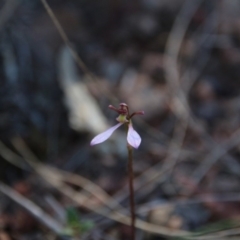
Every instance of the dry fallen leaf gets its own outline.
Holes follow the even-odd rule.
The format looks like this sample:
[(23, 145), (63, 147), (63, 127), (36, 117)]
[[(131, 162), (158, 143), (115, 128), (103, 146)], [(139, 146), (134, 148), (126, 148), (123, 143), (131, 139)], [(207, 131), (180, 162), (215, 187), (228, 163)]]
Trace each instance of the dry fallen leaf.
[(74, 129), (78, 131), (88, 131), (94, 134), (101, 132), (108, 128), (107, 121), (105, 117), (102, 113), (98, 105), (96, 100), (92, 97), (88, 90), (86, 86), (83, 82), (79, 80), (80, 77), (78, 76), (74, 61), (67, 47), (64, 47), (61, 52), (60, 56), (59, 65), (59, 78), (62, 89), (65, 95), (65, 102), (69, 110), (69, 120), (70, 126)]

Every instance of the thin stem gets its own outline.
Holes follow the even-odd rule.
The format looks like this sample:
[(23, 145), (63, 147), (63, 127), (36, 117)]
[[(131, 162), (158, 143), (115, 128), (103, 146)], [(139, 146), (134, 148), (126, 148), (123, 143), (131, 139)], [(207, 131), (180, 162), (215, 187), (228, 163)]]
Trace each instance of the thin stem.
[(42, 3), (48, 14), (52, 20), (60, 35), (63, 40), (69, 49), (71, 54), (76, 61), (80, 67), (84, 72), (84, 73), (92, 79), (96, 79), (95, 78), (91, 72), (89, 70), (85, 64), (82, 60), (78, 55), (71, 45), (71, 43), (65, 32), (60, 23), (56, 17), (54, 13), (50, 7), (46, 0), (41, 0)]
[(129, 183), (130, 199), (130, 203), (131, 221), (131, 239), (134, 240), (135, 240), (135, 210), (134, 195), (133, 178), (133, 151), (132, 147), (128, 144), (127, 149), (128, 147), (128, 167)]

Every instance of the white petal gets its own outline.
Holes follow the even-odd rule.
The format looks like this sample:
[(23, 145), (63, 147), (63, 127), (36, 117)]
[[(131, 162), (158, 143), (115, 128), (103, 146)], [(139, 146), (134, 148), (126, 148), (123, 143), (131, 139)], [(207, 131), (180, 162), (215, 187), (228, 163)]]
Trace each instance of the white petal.
[(141, 142), (141, 138), (137, 132), (133, 129), (132, 124), (129, 124), (129, 127), (127, 136), (127, 140), (130, 145), (135, 148), (138, 148)]
[(101, 143), (108, 139), (116, 129), (122, 125), (124, 123), (118, 123), (118, 124), (110, 128), (104, 132), (100, 134), (93, 138), (90, 144), (91, 146), (97, 144)]

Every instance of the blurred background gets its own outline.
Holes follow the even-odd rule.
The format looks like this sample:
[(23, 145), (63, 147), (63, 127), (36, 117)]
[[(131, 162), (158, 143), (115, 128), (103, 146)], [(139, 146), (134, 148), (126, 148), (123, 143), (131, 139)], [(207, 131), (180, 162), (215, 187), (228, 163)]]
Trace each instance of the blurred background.
[(133, 117), (133, 125), (143, 140), (139, 148), (134, 151), (135, 195), (137, 220), (136, 225), (136, 240), (195, 239), (239, 239), (240, 233), (240, 66), (240, 2), (236, 0), (138, 0), (126, 1), (114, 0), (0, 0), (0, 192), (0, 239), (5, 240), (85, 239), (124, 240), (132, 239), (129, 222), (126, 134), (123, 128), (118, 129), (109, 140), (99, 145), (90, 147), (90, 140), (99, 133), (116, 124), (117, 114), (108, 108), (110, 104), (116, 107), (122, 102), (127, 103), (131, 112), (144, 110), (146, 115)]

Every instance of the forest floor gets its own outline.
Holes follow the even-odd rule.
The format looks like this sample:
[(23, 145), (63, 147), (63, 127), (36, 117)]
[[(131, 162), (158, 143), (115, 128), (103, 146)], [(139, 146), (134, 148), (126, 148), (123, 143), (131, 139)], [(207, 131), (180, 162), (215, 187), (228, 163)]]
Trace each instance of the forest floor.
[(240, 5), (239, 1), (170, 0), (102, 1), (52, 0), (24, 1), (9, 0), (0, 4), (0, 85), (0, 240), (54, 240), (61, 239), (78, 240), (131, 240), (127, 161), (126, 134), (121, 126), (110, 139), (98, 145), (90, 146), (90, 140), (99, 133), (116, 124), (117, 113), (108, 108), (109, 104), (117, 107), (122, 102), (127, 103), (131, 112), (144, 111), (144, 116), (133, 116), (133, 126), (142, 138), (141, 146), (133, 152), (133, 160), (136, 219), (136, 240), (195, 239), (239, 239), (240, 233), (240, 82)]

